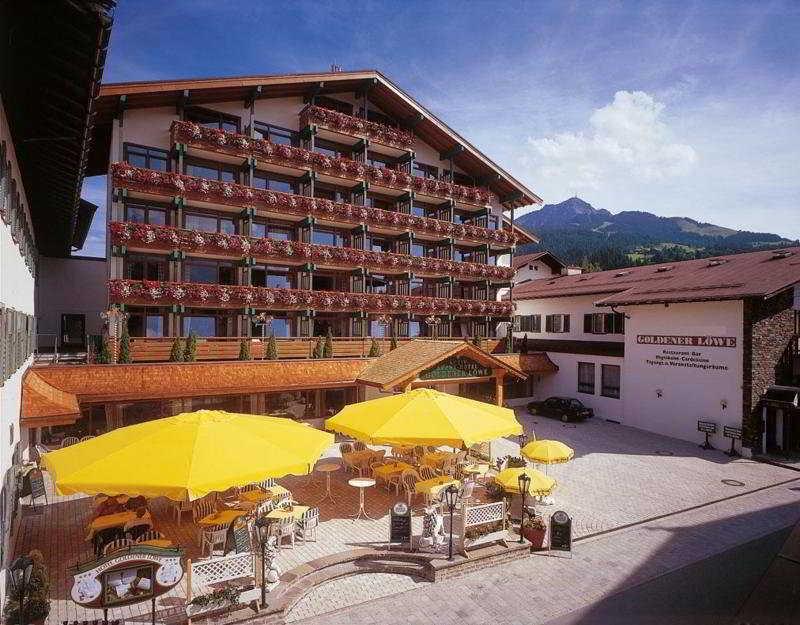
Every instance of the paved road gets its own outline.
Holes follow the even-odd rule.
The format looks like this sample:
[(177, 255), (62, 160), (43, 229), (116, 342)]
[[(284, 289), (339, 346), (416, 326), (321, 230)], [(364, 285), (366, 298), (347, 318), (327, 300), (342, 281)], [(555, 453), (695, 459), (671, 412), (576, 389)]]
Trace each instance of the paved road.
[[(800, 520), (799, 480), (639, 525), (584, 540), (576, 544), (573, 558), (565, 559), (536, 556), (504, 566), (479, 571), (463, 577), (434, 584), (300, 621), (304, 625), (434, 624), (439, 625), (526, 625), (543, 624), (627, 590), (785, 529)], [(651, 592), (658, 597), (660, 588), (655, 584)], [(617, 605), (624, 606), (624, 596)]]

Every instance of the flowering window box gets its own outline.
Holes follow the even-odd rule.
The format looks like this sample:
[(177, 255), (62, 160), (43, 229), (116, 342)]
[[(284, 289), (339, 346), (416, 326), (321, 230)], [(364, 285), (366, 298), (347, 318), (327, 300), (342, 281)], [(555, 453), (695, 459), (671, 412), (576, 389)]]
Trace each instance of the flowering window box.
[(368, 139), (377, 143), (399, 149), (408, 150), (414, 146), (414, 134), (406, 130), (395, 128), (321, 107), (309, 105), (300, 112), (300, 126), (304, 127), (312, 124), (339, 133)]

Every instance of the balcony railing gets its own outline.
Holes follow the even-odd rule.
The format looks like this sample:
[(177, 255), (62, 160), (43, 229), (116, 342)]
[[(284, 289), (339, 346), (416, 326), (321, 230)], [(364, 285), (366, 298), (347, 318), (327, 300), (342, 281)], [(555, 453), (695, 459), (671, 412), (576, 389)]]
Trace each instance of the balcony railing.
[(408, 255), (304, 243), (266, 238), (195, 231), (166, 226), (149, 225), (129, 222), (110, 222), (109, 227), (112, 244), (151, 250), (166, 251), (178, 250), (241, 259), (250, 257), (263, 261), (279, 261), (295, 263), (315, 263), (349, 268), (362, 268), (383, 273), (398, 273), (411, 272), (421, 275), (446, 275), (458, 279), (509, 280), (514, 276), (511, 268), (483, 264), (417, 257)]
[(464, 300), (418, 296), (388, 295), (369, 293), (351, 293), (243, 286), (113, 279), (109, 281), (109, 294), (111, 303), (150, 306), (162, 306), (183, 305), (193, 307), (235, 309), (254, 308), (277, 310), (344, 312), (364, 312), (382, 314), (442, 315), (507, 317), (511, 315), (513, 308), (512, 302), (502, 301)]
[(253, 188), (242, 185), (174, 173), (138, 168), (120, 161), (111, 165), (114, 186), (143, 193), (213, 203), (242, 208), (255, 208), (267, 211), (302, 216), (311, 215), (321, 219), (393, 230), (400, 232), (411, 231), (440, 238), (446, 237), (483, 244), (512, 245), (516, 240), (516, 236), (512, 231), (494, 230), (380, 209), (333, 202), (328, 200)]
[[(239, 359), (241, 341), (245, 340), (250, 342), (250, 354), (252, 359), (260, 360), (266, 357), (266, 342), (257, 337), (211, 337), (198, 339), (197, 361), (230, 361)], [(169, 360), (174, 337), (131, 338), (131, 352), (132, 362), (164, 362)], [(311, 359), (317, 338), (275, 338), (278, 359)], [(334, 337), (332, 342), (333, 350), (333, 358), (364, 358), (369, 355), (372, 343), (371, 337)], [(496, 339), (483, 339), (480, 346), (490, 353), (499, 346), (500, 341)], [(381, 353), (387, 353), (390, 349), (390, 338), (377, 338)], [(397, 343), (401, 344), (413, 339), (405, 338), (396, 338)], [(442, 340), (460, 340), (442, 337)]]
[(414, 134), (406, 130), (395, 128), (321, 107), (309, 105), (300, 112), (300, 127), (316, 125), (327, 130), (372, 141), (376, 143), (403, 150), (410, 150), (414, 144)]
[(492, 194), (486, 189), (460, 185), (446, 181), (423, 178), (400, 171), (372, 166), (349, 159), (329, 157), (323, 154), (291, 146), (273, 143), (267, 140), (251, 138), (245, 135), (209, 128), (191, 122), (173, 121), (171, 128), (172, 141), (200, 149), (243, 159), (252, 158), (277, 165), (312, 171), (329, 176), (370, 183), (402, 191), (413, 191), (434, 197), (482, 206), (488, 205)]

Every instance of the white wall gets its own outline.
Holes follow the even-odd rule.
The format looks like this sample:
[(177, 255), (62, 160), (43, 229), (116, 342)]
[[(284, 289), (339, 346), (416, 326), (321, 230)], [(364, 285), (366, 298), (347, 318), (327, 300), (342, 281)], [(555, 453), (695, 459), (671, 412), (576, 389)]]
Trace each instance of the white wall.
[[(718, 423), (719, 434), (711, 438), (715, 447), (724, 448), (730, 444), (721, 435), (723, 425), (742, 427), (742, 387), (743, 369), (742, 336), (743, 328), (742, 305), (741, 301), (719, 302), (642, 306), (626, 309), (631, 318), (626, 321), (625, 363), (623, 373), (623, 383), (627, 390), (623, 393), (625, 424), (684, 439), (702, 441), (702, 436), (696, 431), (698, 418)], [(637, 342), (637, 337), (646, 335), (668, 335), (729, 337), (735, 339), (736, 347), (682, 347), (645, 345)], [(663, 393), (660, 399), (655, 392), (660, 389)], [(725, 369), (698, 368), (711, 366)], [(724, 399), (728, 408), (720, 406)], [(673, 363), (659, 365), (653, 362)]]
[[(515, 300), (517, 306), (516, 315), (541, 314), (541, 333), (525, 332), (515, 332), (514, 337), (521, 338), (527, 333), (528, 339), (611, 341), (622, 342), (623, 336), (619, 334), (584, 334), (583, 329), (583, 315), (589, 313), (611, 312), (605, 308), (598, 308), (594, 306), (595, 296), (579, 296), (575, 297), (554, 298), (534, 300)], [(565, 333), (551, 333), (545, 332), (545, 316), (552, 314), (570, 314), (570, 331)]]
[[(625, 395), (630, 385), (625, 378), (623, 358), (603, 356), (547, 352), (551, 361), (559, 367), (558, 373), (541, 375), (541, 381), (536, 387), (536, 400), (543, 400), (552, 396), (574, 397), (593, 409), (596, 417), (616, 421), (630, 425), (625, 417), (624, 402)], [(603, 364), (616, 365), (621, 367), (620, 398), (602, 397), (601, 392), (601, 373)], [(595, 364), (595, 394), (578, 393), (578, 362), (587, 362)]]
[(515, 286), (527, 281), (552, 277), (560, 275), (559, 271), (555, 270), (550, 266), (540, 261), (534, 261), (525, 264), (515, 272), (514, 282)]
[(85, 314), (86, 334), (101, 334), (103, 325), (99, 314), (107, 307), (106, 262), (104, 258), (60, 258), (40, 257), (40, 283), (37, 292), (37, 331), (41, 334), (57, 334), (61, 333), (60, 322), (62, 314)]

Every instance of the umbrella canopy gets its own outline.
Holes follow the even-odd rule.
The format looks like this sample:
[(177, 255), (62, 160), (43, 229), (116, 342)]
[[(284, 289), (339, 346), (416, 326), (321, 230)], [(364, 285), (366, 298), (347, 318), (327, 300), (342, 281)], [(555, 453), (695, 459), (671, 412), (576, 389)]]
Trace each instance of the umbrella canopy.
[(574, 450), (561, 442), (553, 440), (540, 440), (530, 442), (522, 448), (521, 453), (524, 457), (535, 463), (546, 465), (564, 463), (570, 461), (574, 455)]
[(73, 493), (143, 496), (149, 497), (164, 496), (174, 500), (195, 500), (209, 493), (289, 474), (303, 475), (310, 472), (316, 460), (334, 441), (333, 435), (284, 418), (201, 410), (118, 429), (81, 443), (45, 454), (42, 461), (53, 479), (57, 492), (65, 496)]
[(552, 478), (535, 469), (524, 467), (517, 468), (508, 468), (503, 470), (494, 477), (495, 481), (502, 486), (505, 491), (520, 494), (518, 478), (524, 472), (531, 480), (528, 489), (528, 494), (544, 496), (549, 495), (556, 486), (556, 481)]
[(336, 415), (325, 422), (326, 429), (353, 437), (366, 443), (381, 444), (446, 445), (454, 447), (468, 446), (509, 435), (522, 434), (522, 428), (512, 410), (426, 388), (419, 388), (405, 393), (389, 396), (347, 406)]

